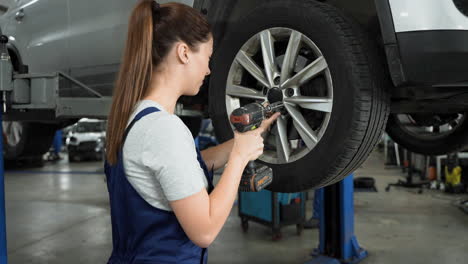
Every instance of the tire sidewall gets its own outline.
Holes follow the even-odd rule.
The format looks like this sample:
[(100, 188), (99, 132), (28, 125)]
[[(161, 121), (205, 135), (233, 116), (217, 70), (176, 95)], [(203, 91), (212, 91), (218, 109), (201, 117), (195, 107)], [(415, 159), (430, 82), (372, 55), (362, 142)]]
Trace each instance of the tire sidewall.
[(16, 146), (12, 147), (7, 144), (4, 144), (4, 151), (5, 159), (16, 159), (22, 157), (31, 157), (38, 156), (42, 155), (48, 151), (52, 143), (55, 133), (57, 126), (53, 124), (49, 124), (32, 122), (20, 122), (22, 126), (22, 134), (20, 140)]
[(5, 142), (5, 138), (4, 141), (4, 145), (3, 143), (4, 149), (4, 158), (8, 160), (10, 160), (18, 158), (23, 152), (25, 148), (26, 143), (26, 139), (28, 135), (28, 132), (29, 128), (28, 123), (24, 122), (18, 122), (21, 124), (22, 128), (22, 133), (19, 142), (14, 146), (12, 146)]
[[(215, 131), (219, 140), (226, 141), (234, 136), (228, 121), (226, 110), (225, 90), (229, 69), (238, 51), (249, 38), (265, 29), (276, 27), (287, 27), (298, 31), (310, 38), (320, 49), (328, 64), (333, 83), (333, 108), (328, 126), (323, 136), (315, 148), (302, 158), (296, 161), (286, 164), (268, 164), (274, 170), (274, 180), (271, 186), (275, 189), (288, 189), (287, 185), (304, 186), (317, 185), (327, 180), (322, 178), (328, 174), (328, 169), (335, 160), (343, 151), (343, 147), (349, 136), (349, 131), (353, 123), (360, 113), (356, 110), (359, 103), (359, 81), (352, 72), (354, 67), (349, 53), (344, 52), (346, 48), (346, 42), (340, 36), (340, 32), (337, 26), (317, 7), (322, 4), (299, 1), (286, 3), (274, 2), (265, 6), (261, 6), (241, 20), (226, 34), (226, 38), (221, 42), (214, 60), (210, 83), (210, 112), (215, 125)], [(315, 171), (307, 171), (310, 167), (312, 163)], [(300, 177), (295, 175), (307, 175), (307, 177)], [(311, 5), (306, 9), (304, 5)], [(282, 175), (289, 175), (292, 177), (286, 177)]]
[[(462, 124), (451, 133), (444, 137), (431, 140), (421, 138), (409, 133), (401, 127), (401, 124), (397, 120), (396, 114), (391, 114), (388, 119), (386, 131), (392, 140), (412, 152), (428, 155), (443, 155), (452, 152), (460, 151), (468, 146), (468, 118), (464, 119)], [(468, 113), (464, 113), (465, 117)]]

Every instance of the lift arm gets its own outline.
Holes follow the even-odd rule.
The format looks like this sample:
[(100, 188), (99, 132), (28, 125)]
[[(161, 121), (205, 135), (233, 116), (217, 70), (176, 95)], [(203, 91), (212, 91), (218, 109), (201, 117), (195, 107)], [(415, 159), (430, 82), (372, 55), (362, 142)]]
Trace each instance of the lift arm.
[[(13, 67), (7, 51), (6, 45), (8, 38), (2, 35), (0, 38), (0, 89), (2, 108), (5, 120), (55, 121), (56, 120), (87, 117), (92, 118), (106, 118), (112, 101), (112, 97), (103, 96), (96, 91), (70, 76), (62, 72), (58, 72), (43, 74), (18, 74), (13, 72)], [(63, 87), (65, 83), (72, 83), (81, 90), (86, 91), (85, 96), (62, 97), (60, 91), (69, 87)]]

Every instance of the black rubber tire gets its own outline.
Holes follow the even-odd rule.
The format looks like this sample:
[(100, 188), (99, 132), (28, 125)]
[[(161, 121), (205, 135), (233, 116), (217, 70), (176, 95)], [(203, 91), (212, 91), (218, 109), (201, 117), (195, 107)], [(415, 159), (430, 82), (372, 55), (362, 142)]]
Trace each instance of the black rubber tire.
[(14, 170), (18, 169), (33, 168), (43, 167), (45, 164), (45, 162), (41, 154), (38, 156), (34, 156), (22, 157), (15, 159), (5, 159), (5, 169), (10, 169)]
[(101, 153), (96, 153), (94, 159), (97, 161), (102, 161), (103, 159), (103, 154)]
[(455, 5), (460, 11), (461, 12), (466, 16), (468, 16), (468, 1), (466, 0), (453, 0), (453, 1)]
[(354, 179), (354, 187), (357, 188), (371, 188), (375, 187), (375, 179), (371, 177), (358, 177)]
[[(460, 126), (455, 129), (452, 133), (446, 135), (446, 136), (435, 139), (425, 139), (410, 133), (404, 129), (394, 114), (391, 114), (388, 119), (386, 131), (393, 141), (400, 145), (404, 148), (412, 152), (427, 155), (442, 155), (463, 150), (468, 148), (468, 118), (465, 118)], [(468, 115), (466, 112), (464, 116)]]
[(77, 154), (72, 153), (71, 155), (69, 152), (68, 156), (69, 158), (69, 162), (78, 162), (82, 160), (82, 158)]
[(20, 141), (14, 146), (9, 145), (4, 138), (4, 155), (5, 159), (12, 160), (22, 157), (35, 156), (42, 155), (47, 152), (50, 148), (56, 131), (58, 129), (57, 125), (40, 123), (20, 122), (23, 128), (23, 132), (21, 136)]
[(202, 117), (200, 116), (192, 116), (184, 115), (186, 116), (181, 115), (179, 117), (189, 129), (191, 131), (193, 138), (196, 138), (200, 132), (201, 127)]
[(235, 23), (221, 42), (214, 57), (209, 91), (210, 113), (218, 139), (222, 142), (232, 138), (233, 134), (227, 117), (225, 101), (225, 90), (228, 72), (237, 52), (248, 39), (264, 29), (276, 27), (287, 27), (298, 31), (310, 38), (322, 52), (328, 63), (333, 81), (334, 98), (332, 114), (327, 130), (317, 146), (303, 158), (287, 164), (266, 164), (274, 170), (274, 180), (267, 189), (280, 192), (296, 192), (326, 186), (342, 179), (363, 163), (380, 138), (385, 126), (389, 108), (389, 98), (386, 87), (390, 83), (385, 74), (385, 67), (382, 61), (378, 59), (377, 49), (364, 38), (358, 27), (332, 6), (315, 1), (269, 1), (268, 4), (260, 5), (244, 18)]

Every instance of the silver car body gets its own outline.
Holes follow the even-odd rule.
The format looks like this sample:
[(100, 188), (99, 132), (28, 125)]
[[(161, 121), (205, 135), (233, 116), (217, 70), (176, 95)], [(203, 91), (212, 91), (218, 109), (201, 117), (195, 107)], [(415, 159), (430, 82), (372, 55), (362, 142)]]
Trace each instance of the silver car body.
[(468, 30), (468, 18), (460, 12), (452, 0), (391, 0), (389, 1), (392, 13), (396, 33), (414, 31), (443, 30)]
[[(0, 16), (0, 24), (3, 34), (9, 36), (11, 44), (17, 49), (24, 65), (29, 65), (29, 73), (47, 73), (61, 71), (76, 79), (105, 96), (111, 96), (113, 84), (121, 59), (126, 37), (128, 18), (133, 7), (138, 0), (4, 0), (0, 0), (0, 4), (8, 5), (9, 9), (6, 13)], [(452, 0), (360, 0), (359, 3), (369, 2), (384, 3), (390, 7), (392, 20), (390, 32), (394, 36), (399, 35), (400, 43), (403, 38), (401, 34), (423, 32), (436, 32), (442, 30), (456, 30), (468, 32), (468, 18), (457, 8)], [(69, 97), (82, 96), (77, 90), (73, 83), (65, 83), (60, 85), (64, 92), (61, 96)], [(420, 82), (426, 74), (419, 74), (418, 79), (414, 74), (408, 73), (409, 81), (413, 81), (431, 85), (438, 82), (432, 79), (426, 82)], [(407, 47), (399, 47), (404, 49), (401, 55), (403, 62), (412, 60), (407, 53), (414, 54), (412, 50)], [(461, 77), (449, 79), (450, 74), (444, 73), (448, 80), (436, 75), (433, 79), (439, 79), (445, 82), (458, 82)], [(181, 0), (177, 1), (191, 6), (198, 5), (194, 0)], [(393, 80), (396, 86), (404, 82), (405, 76)], [(391, 68), (392, 77), (402, 71), (398, 68)], [(355, 11), (347, 1), (339, 0), (329, 2), (345, 2), (357, 14), (361, 14), (360, 10)], [(410, 42), (418, 42), (419, 37), (408, 36)], [(245, 1), (236, 1), (234, 6), (241, 5), (246, 6)], [(408, 68), (409, 73), (415, 65), (407, 64), (402, 66)], [(249, 6), (254, 6), (254, 1), (247, 1)], [(441, 54), (446, 53), (451, 51), (442, 50)], [(432, 56), (432, 54), (422, 54), (422, 56)], [(448, 73), (454, 71), (449, 67)], [(234, 0), (226, 0), (226, 4)], [(170, 2), (161, 0), (160, 3)]]
[[(129, 15), (137, 0), (19, 0), (6, 1), (2, 0), (0, 4), (7, 6), (9, 11), (0, 16), (0, 26), (3, 34), (8, 35), (10, 44), (18, 50), (23, 63), (29, 66), (29, 71), (35, 73), (46, 73), (60, 71), (64, 72), (104, 94), (110, 95), (113, 81), (119, 65), (125, 43)], [(193, 6), (193, 0), (183, 0), (178, 2)], [(159, 1), (159, 3), (166, 3), (171, 1)]]

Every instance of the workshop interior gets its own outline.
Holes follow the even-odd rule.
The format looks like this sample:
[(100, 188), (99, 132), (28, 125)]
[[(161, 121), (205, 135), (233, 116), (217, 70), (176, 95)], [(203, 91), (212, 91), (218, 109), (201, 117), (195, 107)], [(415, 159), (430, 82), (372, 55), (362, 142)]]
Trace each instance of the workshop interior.
[[(202, 14), (211, 25), (214, 46), (210, 66), (211, 74), (206, 77), (197, 95), (180, 97), (174, 112), (190, 130), (197, 148), (202, 151), (232, 139), (236, 133), (248, 133), (261, 127), (262, 122), (276, 113), (281, 115), (264, 135), (264, 153), (245, 167), (234, 205), (224, 227), (209, 248), (208, 263), (282, 263), (321, 264), (468, 263), (468, 0), (189, 0), (171, 1), (157, 0), (160, 5), (175, 2), (192, 7)], [(0, 115), (3, 138), (0, 143), (0, 264), (42, 264), (107, 263), (112, 250), (112, 230), (108, 187), (105, 174), (107, 119), (124, 49), (130, 13), (139, 0), (0, 0)], [(222, 168), (214, 171), (214, 187), (224, 172)]]

